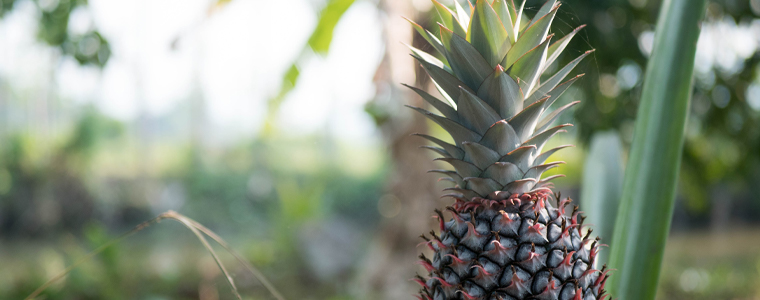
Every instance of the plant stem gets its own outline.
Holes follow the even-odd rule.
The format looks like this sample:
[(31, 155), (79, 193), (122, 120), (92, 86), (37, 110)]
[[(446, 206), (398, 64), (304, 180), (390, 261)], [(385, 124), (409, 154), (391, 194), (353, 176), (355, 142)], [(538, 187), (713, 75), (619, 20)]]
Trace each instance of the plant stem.
[(682, 153), (685, 126), (691, 92), (696, 46), (700, 30), (699, 23), (704, 15), (706, 0), (664, 0), (662, 6), (656, 29), (653, 51), (647, 67), (641, 101), (637, 117), (633, 142), (625, 176), (622, 197), (616, 220), (610, 259), (611, 268), (618, 270), (610, 277), (612, 298), (644, 300), (655, 298), (662, 259), (671, 221), (675, 198), (678, 174)]

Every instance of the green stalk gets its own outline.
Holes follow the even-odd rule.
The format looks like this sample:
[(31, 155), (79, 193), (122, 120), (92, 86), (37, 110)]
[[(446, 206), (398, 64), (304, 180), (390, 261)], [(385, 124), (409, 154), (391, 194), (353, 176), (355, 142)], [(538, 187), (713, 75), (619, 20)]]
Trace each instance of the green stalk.
[(610, 261), (611, 267), (618, 270), (610, 277), (612, 298), (644, 300), (655, 298), (663, 254), (671, 222), (684, 137), (684, 130), (692, 87), (692, 79), (697, 41), (700, 29), (699, 23), (704, 15), (706, 0), (664, 0), (662, 6), (656, 29), (653, 52), (648, 63), (629, 161), (627, 167), (622, 196), (615, 226)]

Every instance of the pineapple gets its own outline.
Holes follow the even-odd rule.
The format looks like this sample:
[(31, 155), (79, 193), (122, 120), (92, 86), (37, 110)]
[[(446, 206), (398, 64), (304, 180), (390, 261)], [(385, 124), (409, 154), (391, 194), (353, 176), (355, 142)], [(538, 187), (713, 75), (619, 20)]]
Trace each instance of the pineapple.
[[(433, 170), (455, 185), (444, 195), (454, 199), (454, 204), (445, 208), (449, 221), (439, 209), (435, 215), (439, 220), (439, 235), (434, 231), (421, 237), (433, 252), (433, 257), (420, 256), (420, 263), (428, 273), (427, 277), (418, 276), (414, 279), (422, 286), (418, 298), (426, 300), (471, 299), (528, 299), (598, 300), (607, 297), (604, 287), (608, 269), (595, 270), (594, 262), (600, 247), (599, 240), (590, 238), (591, 229), (584, 230), (583, 219), (576, 206), (570, 211), (566, 209), (570, 201), (553, 193), (549, 181), (562, 175), (541, 178), (543, 173), (564, 162), (545, 162), (555, 152), (567, 146), (544, 150), (545, 142), (571, 124), (552, 125), (560, 114), (579, 102), (573, 102), (551, 111), (549, 106), (582, 75), (561, 82), (590, 51), (583, 54), (541, 82), (540, 77), (556, 59), (582, 26), (553, 43), (550, 27), (560, 5), (556, 0), (547, 1), (530, 21), (523, 13), (524, 1), (519, 8), (510, 0), (478, 0), (469, 13), (459, 5), (453, 10), (432, 0), (442, 22), (437, 36), (412, 21), (414, 27), (433, 47), (442, 59), (410, 46), (413, 55), (425, 69), (442, 96), (442, 100), (418, 88), (409, 86), (442, 115), (435, 114), (421, 108), (411, 107), (433, 120), (451, 135), (454, 145), (428, 135), (419, 134), (438, 146), (425, 146), (443, 157), (435, 159), (450, 164), (454, 170)], [(551, 203), (552, 198), (558, 203), (554, 208)]]

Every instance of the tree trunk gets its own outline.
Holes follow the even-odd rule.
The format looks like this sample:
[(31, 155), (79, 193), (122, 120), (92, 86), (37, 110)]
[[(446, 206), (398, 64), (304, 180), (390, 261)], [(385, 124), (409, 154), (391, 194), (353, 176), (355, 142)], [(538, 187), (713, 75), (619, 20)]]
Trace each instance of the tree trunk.
[(373, 104), (382, 105), (388, 117), (380, 126), (390, 152), (393, 165), (386, 196), (400, 203), (401, 208), (395, 216), (386, 216), (367, 254), (363, 268), (358, 279), (364, 293), (362, 299), (411, 299), (419, 287), (409, 280), (418, 272), (423, 271), (422, 267), (416, 264), (418, 254), (425, 248), (416, 246), (422, 241), (419, 236), (433, 228), (434, 221), (431, 217), (438, 202), (440, 189), (436, 184), (433, 175), (427, 175), (427, 171), (434, 168), (430, 155), (418, 147), (425, 145), (424, 140), (410, 134), (427, 132), (426, 118), (402, 106), (406, 104), (423, 107), (422, 99), (406, 88), (400, 88), (400, 83), (414, 84), (418, 86), (425, 86), (430, 82), (423, 69), (409, 56), (410, 50), (403, 44), (411, 44), (418, 48), (428, 49), (425, 40), (413, 33), (412, 27), (402, 16), (417, 20), (424, 19), (424, 16), (418, 15), (409, 0), (385, 0), (380, 3), (382, 11), (386, 13), (385, 37), (386, 43), (386, 54), (377, 71), (375, 78), (377, 89), (377, 96)]

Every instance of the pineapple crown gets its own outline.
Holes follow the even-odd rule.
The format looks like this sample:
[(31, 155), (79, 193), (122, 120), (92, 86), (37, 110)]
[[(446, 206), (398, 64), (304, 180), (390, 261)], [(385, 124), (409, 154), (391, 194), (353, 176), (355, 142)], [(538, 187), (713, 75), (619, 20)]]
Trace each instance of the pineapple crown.
[(421, 108), (409, 106), (434, 121), (450, 134), (455, 144), (451, 144), (431, 136), (418, 134), (439, 146), (424, 146), (441, 155), (437, 160), (444, 161), (453, 166), (454, 170), (430, 170), (445, 175), (445, 179), (455, 183), (446, 196), (465, 201), (476, 199), (504, 200), (513, 195), (549, 189), (549, 181), (562, 175), (541, 178), (542, 173), (565, 162), (545, 162), (554, 152), (572, 145), (565, 145), (542, 152), (544, 146), (549, 139), (571, 124), (552, 126), (561, 113), (580, 102), (575, 101), (551, 111), (548, 109), (582, 74), (561, 83), (578, 63), (594, 50), (585, 52), (542, 82), (540, 77), (558, 57), (583, 25), (553, 43), (550, 27), (560, 5), (557, 0), (548, 0), (530, 20), (523, 13), (525, 1), (517, 8), (513, 0), (478, 0), (474, 6), (470, 4), (469, 13), (455, 0), (455, 12), (437, 1), (431, 0), (441, 19), (439, 37), (410, 20), (413, 26), (440, 55), (437, 57), (410, 46), (412, 53), (426, 71), (444, 99), (438, 99), (421, 89), (408, 86), (443, 115), (438, 115)]

